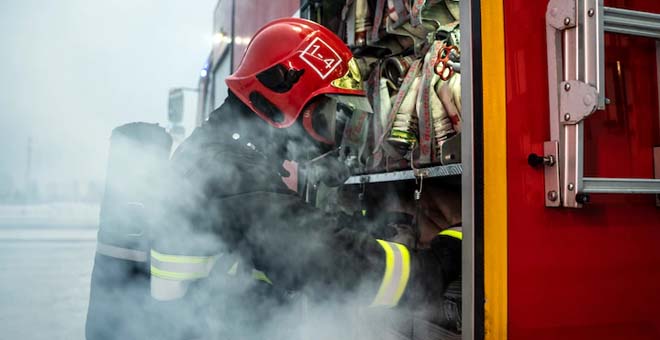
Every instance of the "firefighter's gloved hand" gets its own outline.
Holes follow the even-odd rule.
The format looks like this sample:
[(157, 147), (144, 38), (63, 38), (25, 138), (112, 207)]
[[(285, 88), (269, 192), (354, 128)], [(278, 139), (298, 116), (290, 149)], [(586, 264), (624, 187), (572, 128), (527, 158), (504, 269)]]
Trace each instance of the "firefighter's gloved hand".
[(455, 316), (448, 316), (444, 307), (447, 289), (450, 283), (459, 279), (461, 272), (461, 240), (447, 235), (438, 235), (432, 240), (430, 248), (418, 250), (411, 254), (412, 265), (411, 272), (411, 279), (406, 294), (402, 300), (403, 308), (408, 308), (416, 318), (422, 319), (439, 326), (451, 329), (455, 328)]
[(421, 249), (411, 254), (412, 265), (411, 272), (411, 278), (402, 302), (404, 308), (408, 308), (412, 314), (431, 321), (437, 323), (441, 321), (442, 312), (441, 308), (443, 301), (443, 294), (447, 284), (443, 277), (442, 262), (440, 262), (432, 249)]
[(449, 229), (443, 231), (431, 241), (431, 250), (441, 264), (442, 275), (446, 283), (451, 282), (459, 278), (461, 274), (462, 254), (462, 232), (460, 227)]

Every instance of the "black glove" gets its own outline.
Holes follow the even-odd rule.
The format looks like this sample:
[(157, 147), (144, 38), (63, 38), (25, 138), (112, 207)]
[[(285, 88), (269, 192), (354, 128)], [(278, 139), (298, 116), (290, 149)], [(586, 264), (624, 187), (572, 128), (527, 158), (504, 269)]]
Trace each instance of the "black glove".
[(460, 279), (461, 271), (461, 240), (447, 236), (439, 235), (432, 240), (430, 249), (421, 249), (411, 253), (411, 276), (406, 292), (400, 302), (400, 306), (409, 309), (415, 319), (421, 319), (432, 328), (436, 326), (457, 331), (457, 318), (460, 324), (460, 308), (456, 305), (455, 289), (451, 291), (453, 295), (448, 298), (448, 286)]

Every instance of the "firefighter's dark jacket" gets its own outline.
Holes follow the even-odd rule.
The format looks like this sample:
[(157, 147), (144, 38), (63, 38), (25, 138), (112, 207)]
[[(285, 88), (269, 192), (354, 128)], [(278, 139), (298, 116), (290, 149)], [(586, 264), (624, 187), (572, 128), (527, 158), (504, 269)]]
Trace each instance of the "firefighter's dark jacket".
[[(172, 156), (172, 190), (164, 211), (160, 234), (153, 243), (158, 251), (184, 255), (191, 253), (209, 255), (220, 253), (224, 254), (214, 266), (214, 272), (222, 274), (227, 272), (235, 262), (222, 259), (239, 259), (243, 268), (254, 268), (266, 274), (270, 282), (269, 288), (281, 292), (304, 290), (313, 292), (311, 298), (320, 300), (339, 294), (346, 295), (359, 290), (376, 292), (383, 276), (386, 259), (383, 249), (375, 239), (367, 234), (344, 225), (338, 225), (337, 219), (307, 204), (294, 192), (288, 189), (281, 178), (284, 171), (281, 166), (287, 146), (285, 129), (274, 129), (261, 120), (231, 94), (225, 103), (212, 113), (208, 121), (194, 131)], [(410, 281), (401, 301), (412, 300), (410, 290), (424, 291), (424, 295), (441, 296), (447, 282), (456, 278), (460, 273), (460, 241), (457, 246), (444, 247), (443, 253), (411, 253), (411, 270)], [(374, 297), (363, 295), (367, 306)]]

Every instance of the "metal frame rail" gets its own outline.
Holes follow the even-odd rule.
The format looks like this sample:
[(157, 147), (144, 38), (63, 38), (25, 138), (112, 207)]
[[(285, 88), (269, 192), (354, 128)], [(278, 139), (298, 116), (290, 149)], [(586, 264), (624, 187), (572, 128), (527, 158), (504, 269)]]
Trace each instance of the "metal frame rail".
[(546, 27), (551, 141), (545, 142), (543, 163), (545, 171), (545, 204), (549, 207), (565, 207), (578, 208), (588, 201), (590, 193), (621, 193), (632, 194), (639, 193), (660, 194), (660, 179), (658, 179), (658, 152), (654, 151), (656, 168), (656, 179), (596, 178), (584, 177), (583, 171), (584, 153), (583, 147), (584, 131), (584, 120), (597, 110), (604, 110), (606, 102), (604, 94), (604, 32), (609, 32), (647, 37), (660, 40), (660, 15), (616, 8), (603, 7), (603, 0), (550, 0), (546, 11)]
[(410, 180), (421, 177), (428, 178), (452, 176), (460, 176), (462, 173), (462, 164), (450, 164), (448, 165), (438, 166), (423, 168), (412, 170), (408, 170), (388, 172), (383, 173), (369, 174), (351, 176), (343, 185), (375, 183), (406, 180)]

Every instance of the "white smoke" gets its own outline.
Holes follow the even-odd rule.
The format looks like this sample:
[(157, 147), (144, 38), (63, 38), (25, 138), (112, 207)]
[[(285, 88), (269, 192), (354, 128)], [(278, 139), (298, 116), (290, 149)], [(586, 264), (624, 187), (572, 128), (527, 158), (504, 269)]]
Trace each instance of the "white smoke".
[[(237, 211), (227, 210), (226, 204), (253, 204), (254, 194), (239, 194), (228, 199), (214, 200), (213, 195), (222, 196), (240, 193), (244, 185), (269, 179), (281, 180), (272, 176), (275, 166), (244, 147), (247, 141), (242, 139), (229, 146), (215, 143), (220, 136), (212, 136), (211, 140), (185, 144), (181, 155), (172, 162), (172, 173), (161, 164), (150, 164), (149, 158), (125, 159), (113, 169), (125, 173), (141, 173), (135, 167), (146, 167), (156, 171), (133, 178), (127, 176), (114, 183), (122, 190), (140, 188), (149, 192), (145, 204), (148, 217), (143, 223), (145, 235), (150, 235), (152, 247), (171, 250), (171, 254), (188, 255), (224, 254), (216, 261), (208, 278), (188, 282), (185, 297), (172, 301), (157, 301), (148, 296), (147, 281), (130, 282), (110, 292), (112, 303), (103, 306), (104, 311), (119, 316), (115, 323), (104, 329), (101, 339), (128, 335), (140, 339), (162, 338), (181, 339), (195, 338), (210, 339), (377, 339), (409, 332), (411, 315), (405, 309), (393, 310), (369, 307), (382, 277), (382, 267), (357, 268), (342, 255), (346, 240), (336, 234), (346, 232), (333, 225), (319, 225), (319, 221), (334, 221), (319, 211), (303, 210), (297, 215), (285, 210), (290, 206), (274, 200), (284, 199), (273, 193), (271, 204), (258, 205), (258, 210), (243, 209), (254, 216), (239, 215)], [(320, 151), (306, 144), (287, 142), (287, 148), (295, 154), (313, 157)], [(253, 279), (249, 274), (252, 268), (263, 269), (262, 265), (271, 265), (271, 271), (265, 272), (272, 281), (272, 286)], [(244, 162), (231, 162), (240, 148), (252, 157)], [(106, 268), (104, 275), (124, 276), (123, 267)], [(227, 272), (235, 260), (240, 263), (239, 275), (228, 277)], [(361, 272), (361, 279), (345, 280), (345, 275), (355, 275), (355, 271)], [(318, 281), (319, 273), (330, 280)]]

